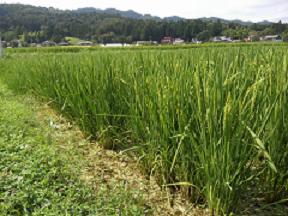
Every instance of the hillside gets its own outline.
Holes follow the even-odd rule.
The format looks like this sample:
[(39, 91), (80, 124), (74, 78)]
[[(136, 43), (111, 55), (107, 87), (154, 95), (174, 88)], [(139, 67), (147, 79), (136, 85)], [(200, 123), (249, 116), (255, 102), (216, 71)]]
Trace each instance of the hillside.
[[(150, 14), (146, 14), (144, 15), (136, 12), (132, 10), (124, 11), (118, 10), (114, 8), (108, 8), (104, 10), (99, 9), (91, 7), (87, 7), (85, 8), (79, 8), (76, 10), (72, 10), (75, 12), (95, 12), (102, 13), (115, 14), (119, 14), (123, 17), (128, 17), (136, 19), (148, 19), (161, 20), (174, 21), (176, 22), (180, 20), (186, 21), (187, 19), (177, 16), (164, 17), (163, 19), (157, 16), (151, 16)], [(200, 18), (195, 18), (205, 21), (209, 21), (216, 22), (219, 18), (222, 23), (228, 23), (230, 22), (239, 23), (243, 25), (249, 25), (247, 26), (253, 25), (253, 22), (248, 21), (248, 22), (243, 21), (238, 19), (230, 20), (228, 20), (216, 17), (211, 17), (205, 18), (207, 17), (202, 17)], [(259, 24), (270, 24), (271, 22), (265, 20), (261, 22), (256, 23)], [(192, 20), (194, 19), (190, 19), (188, 20)]]

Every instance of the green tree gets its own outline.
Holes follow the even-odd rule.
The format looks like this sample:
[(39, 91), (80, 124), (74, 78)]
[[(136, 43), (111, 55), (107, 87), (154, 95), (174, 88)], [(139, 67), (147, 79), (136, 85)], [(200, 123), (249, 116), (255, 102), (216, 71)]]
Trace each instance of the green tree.
[(184, 38), (186, 39), (190, 39), (192, 37), (191, 34), (191, 28), (188, 26), (187, 26), (184, 31)]
[(283, 40), (284, 42), (288, 42), (288, 33), (285, 33), (283, 36)]
[(8, 41), (6, 42), (11, 41), (12, 41), (14, 37), (14, 33), (10, 32), (6, 32), (4, 36), (5, 41)]
[(210, 35), (213, 36), (219, 36), (221, 34), (222, 30), (222, 25), (220, 19), (218, 19), (217, 22), (213, 23), (213, 24), (210, 31)]
[(21, 29), (19, 25), (18, 24), (14, 31), (14, 37), (18, 39), (18, 37), (21, 33)]
[(252, 41), (255, 42), (256, 42), (260, 41), (260, 37), (257, 35), (256, 35), (252, 37)]
[(204, 31), (198, 34), (197, 36), (197, 40), (205, 42), (208, 42), (210, 37), (210, 34), (208, 30), (204, 30)]
[(61, 42), (62, 36), (60, 35), (53, 35), (52, 40), (52, 41), (56, 43), (60, 43)]

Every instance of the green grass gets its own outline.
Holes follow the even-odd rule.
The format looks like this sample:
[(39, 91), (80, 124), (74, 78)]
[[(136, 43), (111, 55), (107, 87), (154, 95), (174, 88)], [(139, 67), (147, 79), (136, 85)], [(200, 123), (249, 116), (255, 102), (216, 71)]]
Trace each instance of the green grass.
[[(124, 182), (116, 183), (111, 182), (110, 187), (115, 188), (111, 191), (106, 184), (100, 182), (96, 188), (91, 187), (89, 182), (84, 182), (80, 177), (80, 171), (85, 164), (81, 163), (81, 156), (75, 157), (80, 153), (77, 149), (69, 147), (70, 151), (59, 148), (59, 144), (54, 140), (55, 134), (54, 130), (49, 129), (49, 120), (39, 121), (34, 118), (35, 114), (30, 108), (29, 103), (35, 109), (35, 102), (33, 97), (19, 96), (12, 93), (2, 84), (0, 84), (0, 214), (3, 215), (111, 215), (119, 215), (120, 211), (124, 215), (144, 215), (143, 209), (140, 204), (143, 194), (137, 190), (125, 191), (125, 187)], [(132, 198), (134, 193), (140, 194), (139, 198)], [(77, 158), (74, 162), (70, 159)]]
[[(230, 46), (213, 48), (204, 46), (200, 49), (142, 49), (125, 49), (114, 51), (110, 49), (98, 49), (97, 52), (67, 54), (41, 55), (30, 58), (16, 59), (12, 58), (0, 62), (2, 78), (14, 92), (32, 92), (48, 101), (52, 101), (55, 108), (66, 113), (67, 117), (75, 120), (86, 135), (105, 141), (109, 146), (118, 145), (132, 155), (138, 155), (143, 172), (160, 176), (157, 183), (162, 186), (177, 186), (185, 197), (193, 202), (208, 205), (211, 215), (226, 215), (232, 212), (237, 213), (244, 193), (252, 186), (257, 188), (258, 192), (255, 196), (266, 198), (267, 204), (287, 199), (288, 194), (287, 185), (288, 155), (287, 142), (288, 138), (287, 115), (287, 46), (268, 46), (236, 47)], [(265, 159), (259, 160), (259, 154), (263, 154)]]
[(75, 37), (65, 37), (66, 40), (73, 45), (76, 46), (78, 42), (82, 41), (84, 41), (80, 39)]

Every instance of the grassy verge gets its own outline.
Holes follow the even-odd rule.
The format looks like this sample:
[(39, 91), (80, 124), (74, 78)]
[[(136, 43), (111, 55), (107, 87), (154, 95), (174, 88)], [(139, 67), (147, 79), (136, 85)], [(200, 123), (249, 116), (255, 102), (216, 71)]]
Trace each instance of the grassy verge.
[[(115, 183), (111, 183), (112, 189), (107, 188), (106, 184), (102, 183), (92, 186), (91, 182), (97, 182), (96, 178), (85, 181), (81, 172), (84, 169), (82, 161), (83, 153), (78, 149), (67, 146), (61, 150), (56, 130), (57, 126), (45, 119), (39, 122), (29, 104), (35, 106), (35, 102), (33, 98), (29, 98), (23, 95), (20, 97), (13, 94), (4, 86), (0, 84), (0, 215), (120, 215), (144, 215), (143, 209), (140, 205), (142, 194), (137, 191), (126, 190), (127, 186), (124, 182)], [(137, 198), (132, 197), (137, 192)], [(66, 150), (70, 147), (70, 151)]]

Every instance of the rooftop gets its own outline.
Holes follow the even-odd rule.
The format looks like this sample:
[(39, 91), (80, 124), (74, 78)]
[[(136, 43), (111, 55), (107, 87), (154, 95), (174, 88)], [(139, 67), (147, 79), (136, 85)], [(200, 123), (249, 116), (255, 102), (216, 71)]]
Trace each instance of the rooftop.
[(266, 36), (265, 38), (269, 38), (278, 37), (280, 35), (274, 35), (270, 36)]

